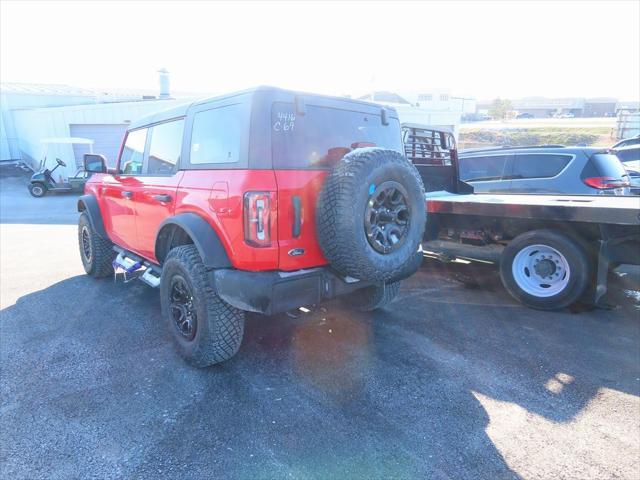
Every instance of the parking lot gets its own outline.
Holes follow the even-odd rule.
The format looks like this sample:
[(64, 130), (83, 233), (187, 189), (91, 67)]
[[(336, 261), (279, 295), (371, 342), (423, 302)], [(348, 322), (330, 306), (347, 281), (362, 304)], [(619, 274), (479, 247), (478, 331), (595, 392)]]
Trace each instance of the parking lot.
[(611, 300), (619, 306), (613, 310), (538, 312), (518, 305), (504, 292), (491, 268), (476, 270), (482, 288), (468, 288), (454, 280), (440, 264), (427, 260), (418, 274), (405, 282), (397, 300), (385, 311), (355, 314), (333, 301), (300, 317), (248, 315), (240, 353), (222, 365), (200, 370), (188, 366), (176, 355), (161, 322), (158, 292), (139, 282), (127, 284), (93, 280), (84, 275), (77, 250), (75, 196), (28, 197), (24, 175), (2, 166), (1, 206), (0, 433), (0, 477), (7, 478), (362, 478), (498, 479), (503, 478), (640, 478), (640, 305), (628, 275), (615, 280)]

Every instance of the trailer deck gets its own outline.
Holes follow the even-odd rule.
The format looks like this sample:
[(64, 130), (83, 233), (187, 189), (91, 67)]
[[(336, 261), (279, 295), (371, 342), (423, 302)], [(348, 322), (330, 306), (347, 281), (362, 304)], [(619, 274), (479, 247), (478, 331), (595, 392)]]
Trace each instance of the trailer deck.
[(462, 215), (472, 215), (492, 217), (501, 217), (582, 222), (600, 224), (610, 224), (640, 226), (640, 197), (634, 196), (578, 196), (531, 194), (501, 194), (479, 193), (459, 195), (446, 192), (432, 192), (426, 195), (426, 207), (428, 213)]

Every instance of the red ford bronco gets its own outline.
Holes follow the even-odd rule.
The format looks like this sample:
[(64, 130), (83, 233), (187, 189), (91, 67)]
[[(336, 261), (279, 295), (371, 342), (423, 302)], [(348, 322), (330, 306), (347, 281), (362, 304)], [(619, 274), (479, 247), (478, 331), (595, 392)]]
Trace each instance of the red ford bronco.
[(122, 270), (160, 289), (162, 312), (180, 354), (195, 365), (206, 366), (231, 358), (239, 348), (243, 334), (245, 310), (270, 315), (340, 296), (355, 308), (369, 310), (384, 306), (397, 294), (400, 281), (416, 272), (422, 258), (420, 247), (426, 222), (424, 188), (417, 170), (404, 156), (401, 130), (395, 110), (364, 102), (264, 87), (192, 103), (149, 116), (129, 125), (115, 169), (109, 169), (102, 155), (86, 154), (85, 168), (93, 174), (77, 204), (80, 215), (78, 233), (81, 258), (87, 274), (101, 278)]

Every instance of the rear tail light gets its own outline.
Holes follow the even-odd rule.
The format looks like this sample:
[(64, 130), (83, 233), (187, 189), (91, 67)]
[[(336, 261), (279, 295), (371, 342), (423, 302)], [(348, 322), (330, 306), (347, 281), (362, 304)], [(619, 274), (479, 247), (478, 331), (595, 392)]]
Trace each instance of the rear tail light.
[(247, 192), (244, 196), (244, 237), (247, 244), (256, 247), (267, 247), (271, 245), (271, 233), (270, 228), (271, 218), (270, 211), (271, 197), (269, 192)]
[(608, 189), (624, 187), (628, 187), (630, 184), (628, 180), (610, 177), (589, 177), (582, 180), (587, 185), (597, 189)]

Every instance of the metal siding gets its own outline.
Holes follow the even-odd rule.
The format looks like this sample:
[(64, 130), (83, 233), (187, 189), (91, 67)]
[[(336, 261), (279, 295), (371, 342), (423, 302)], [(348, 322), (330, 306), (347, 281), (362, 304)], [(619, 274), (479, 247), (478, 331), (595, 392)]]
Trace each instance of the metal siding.
[[(127, 128), (127, 124), (71, 124), (69, 127), (71, 137), (77, 137), (88, 138), (94, 140), (93, 152), (104, 155), (107, 159), (109, 166), (115, 166), (116, 161), (124, 134)], [(83, 155), (89, 152), (89, 145), (73, 145), (75, 161), (77, 167), (81, 167), (83, 162)]]

